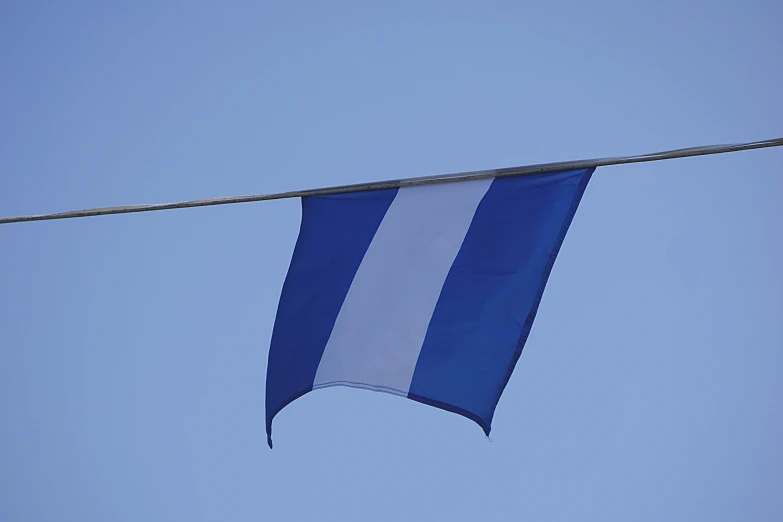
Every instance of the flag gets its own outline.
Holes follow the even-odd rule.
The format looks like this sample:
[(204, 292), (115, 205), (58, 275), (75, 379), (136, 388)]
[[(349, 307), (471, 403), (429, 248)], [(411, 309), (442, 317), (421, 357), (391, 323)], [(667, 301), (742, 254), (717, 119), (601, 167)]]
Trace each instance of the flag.
[(489, 435), (494, 411), (526, 342), (555, 260), (594, 168), (543, 174), (481, 179), (302, 198), (302, 222), (279, 302), (269, 353), (266, 386), (266, 428), (270, 449), (273, 418), (288, 404), (310, 391), (331, 386), (347, 386), (390, 393), (459, 414), (474, 421)]

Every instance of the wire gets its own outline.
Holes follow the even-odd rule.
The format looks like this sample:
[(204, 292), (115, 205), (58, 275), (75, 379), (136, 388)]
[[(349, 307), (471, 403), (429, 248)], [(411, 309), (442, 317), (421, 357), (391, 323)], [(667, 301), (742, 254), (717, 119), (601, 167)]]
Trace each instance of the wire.
[(488, 178), (527, 175), (623, 164), (647, 162), (725, 153), (764, 148), (783, 146), (783, 137), (768, 140), (737, 144), (705, 146), (673, 150), (642, 155), (571, 161), (478, 171), (385, 181), (285, 192), (281, 193), (214, 198), (161, 204), (146, 204), (97, 208), (49, 214), (7, 217), (0, 219), (0, 225), (14, 223), (76, 218), (107, 215), (158, 211), (283, 199), (306, 197), (396, 188)]

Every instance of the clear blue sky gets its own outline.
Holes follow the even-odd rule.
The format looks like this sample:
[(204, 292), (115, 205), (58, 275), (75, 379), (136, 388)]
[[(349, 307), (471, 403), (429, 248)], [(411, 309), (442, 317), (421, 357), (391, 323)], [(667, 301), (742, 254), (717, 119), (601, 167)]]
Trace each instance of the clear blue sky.
[[(0, 518), (3, 522), (437, 520), (770, 521), (783, 519), (783, 150), (766, 150), (598, 170), (588, 188), (551, 277), (532, 335), (494, 417), (492, 443), (466, 418), (395, 397), (347, 388), (316, 391), (286, 408), (276, 419), (274, 451), (265, 445), (263, 404), (267, 352), (277, 303), (298, 230), (300, 206), (297, 200), (0, 227)], [(16, 2), (0, 4), (0, 214), (8, 215), (264, 192), (770, 138), (783, 135), (781, 1), (545, 2)]]

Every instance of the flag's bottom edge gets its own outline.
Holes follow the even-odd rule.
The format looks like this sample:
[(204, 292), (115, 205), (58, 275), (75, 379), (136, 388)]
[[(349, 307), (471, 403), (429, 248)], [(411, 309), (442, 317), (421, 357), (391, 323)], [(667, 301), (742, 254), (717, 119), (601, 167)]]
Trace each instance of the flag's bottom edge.
[(386, 393), (398, 396), (407, 397), (409, 392), (381, 385), (376, 385), (352, 381), (339, 380), (316, 384), (311, 388), (314, 390), (337, 386), (341, 386), (362, 389), (373, 391)]
[(285, 402), (272, 416), (268, 421), (267, 426), (267, 442), (270, 448), (273, 447), (271, 435), (271, 427), (272, 421), (277, 414), (288, 405), (308, 393), (315, 390), (341, 386), (384, 393), (413, 400), (422, 404), (438, 408), (453, 413), (460, 415), (474, 422), (480, 426), (488, 438), (491, 428), (491, 418), (489, 423), (482, 418), (475, 414), (462, 408), (440, 401), (389, 387), (382, 386), (350, 381), (333, 381), (326, 383), (321, 383), (312, 387), (295, 394), (291, 399)]

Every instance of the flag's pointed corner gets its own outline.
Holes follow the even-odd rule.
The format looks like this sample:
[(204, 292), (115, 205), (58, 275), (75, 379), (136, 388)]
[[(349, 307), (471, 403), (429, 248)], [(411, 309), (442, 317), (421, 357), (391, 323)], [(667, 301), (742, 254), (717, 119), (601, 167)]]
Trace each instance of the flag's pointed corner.
[(483, 418), (478, 414), (448, 403), (409, 393), (407, 398), (422, 404), (438, 408), (464, 417), (476, 423), (482, 430), (488, 438), (491, 430), (491, 421), (494, 414), (494, 409), (487, 419)]
[(272, 418), (268, 418), (266, 424), (266, 429), (267, 443), (270, 449), (273, 449), (272, 434)]

